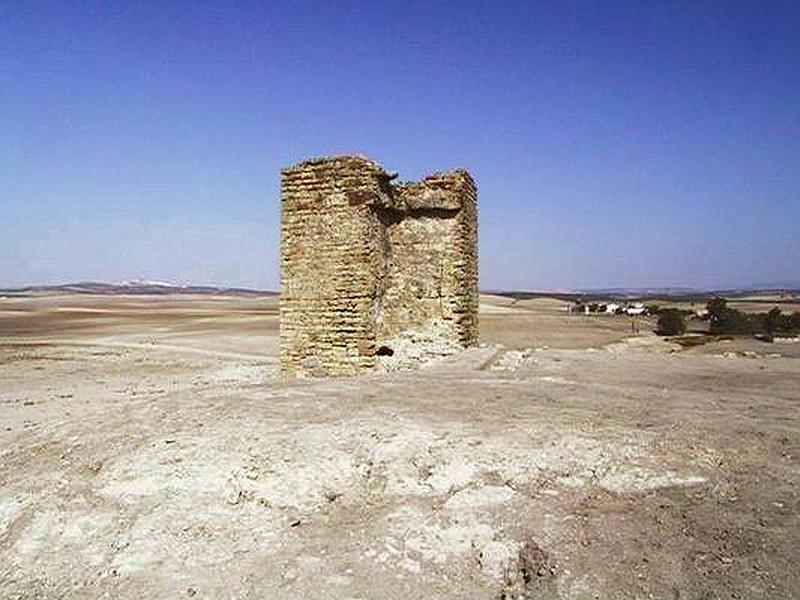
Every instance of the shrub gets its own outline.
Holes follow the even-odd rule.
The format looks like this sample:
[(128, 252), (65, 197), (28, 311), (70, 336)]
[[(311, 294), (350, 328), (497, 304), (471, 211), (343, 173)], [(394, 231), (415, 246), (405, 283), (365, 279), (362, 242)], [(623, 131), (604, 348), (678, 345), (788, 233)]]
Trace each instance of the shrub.
[(791, 315), (787, 314), (782, 314), (780, 309), (776, 307), (769, 311), (764, 317), (765, 328), (768, 334), (772, 336), (777, 335), (793, 335), (800, 331), (800, 313), (795, 313)]
[[(716, 331), (720, 333), (735, 334), (752, 334), (757, 332), (762, 329), (759, 325), (759, 319), (741, 312), (734, 309), (728, 309), (724, 315), (723, 319), (717, 322)], [(712, 327), (712, 332), (716, 329)]]
[(686, 330), (685, 318), (683, 312), (677, 309), (663, 309), (660, 313), (657, 325), (657, 333), (660, 335), (669, 336), (682, 335)]
[(766, 313), (748, 314), (728, 307), (724, 298), (715, 298), (707, 303), (710, 323), (709, 331), (713, 334), (760, 334), (764, 333), (770, 338), (775, 335), (785, 335), (800, 331), (800, 313), (789, 314), (784, 315), (778, 306)]
[(771, 334), (780, 329), (781, 321), (781, 309), (776, 307), (769, 311), (766, 315), (764, 320), (765, 324), (766, 331)]
[(760, 315), (749, 315), (728, 307), (725, 299), (721, 298), (715, 298), (708, 302), (707, 307), (709, 314), (710, 325), (709, 330), (711, 334), (751, 334), (756, 333), (764, 329), (764, 318)]
[(728, 309), (727, 306), (727, 301), (723, 298), (715, 297), (707, 303), (706, 309), (707, 308), (709, 315), (709, 319), (712, 323), (722, 318)]

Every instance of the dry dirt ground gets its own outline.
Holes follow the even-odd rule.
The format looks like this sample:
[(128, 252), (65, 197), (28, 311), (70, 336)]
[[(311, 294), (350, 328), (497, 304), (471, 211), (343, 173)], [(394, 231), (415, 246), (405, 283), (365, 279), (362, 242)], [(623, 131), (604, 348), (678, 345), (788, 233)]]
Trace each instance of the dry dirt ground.
[(415, 372), (377, 373), (355, 379), (286, 381), (277, 376), (275, 298), (45, 296), (0, 299), (0, 598), (554, 598), (797, 598), (800, 594), (800, 412), (800, 345), (732, 341), (683, 350), (650, 334), (646, 326), (633, 338), (627, 318), (566, 316), (559, 301), (482, 298), (483, 346)]

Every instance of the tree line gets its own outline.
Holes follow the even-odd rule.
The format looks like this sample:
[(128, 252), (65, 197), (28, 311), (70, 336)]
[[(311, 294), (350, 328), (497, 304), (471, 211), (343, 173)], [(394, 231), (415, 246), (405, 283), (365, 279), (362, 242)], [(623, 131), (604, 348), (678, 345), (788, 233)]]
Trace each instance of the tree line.
[[(746, 313), (730, 307), (724, 298), (713, 298), (706, 304), (707, 314), (704, 318), (709, 321), (709, 333), (716, 335), (761, 335), (771, 340), (773, 337), (800, 335), (800, 311), (785, 315), (778, 306), (765, 313)], [(668, 336), (681, 335), (686, 332), (686, 317), (693, 312), (674, 308), (667, 308), (658, 310), (659, 317), (657, 328), (657, 334)]]

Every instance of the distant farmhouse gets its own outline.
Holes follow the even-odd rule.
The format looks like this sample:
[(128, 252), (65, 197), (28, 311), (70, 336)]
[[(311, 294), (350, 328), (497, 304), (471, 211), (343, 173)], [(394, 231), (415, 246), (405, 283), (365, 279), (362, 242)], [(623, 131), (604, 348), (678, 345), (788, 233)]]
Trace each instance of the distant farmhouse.
[(628, 304), (623, 304), (614, 302), (604, 303), (595, 302), (585, 303), (578, 301), (573, 304), (567, 306), (566, 310), (571, 313), (584, 314), (601, 314), (618, 315), (641, 316), (649, 314), (649, 309), (641, 302), (635, 302)]

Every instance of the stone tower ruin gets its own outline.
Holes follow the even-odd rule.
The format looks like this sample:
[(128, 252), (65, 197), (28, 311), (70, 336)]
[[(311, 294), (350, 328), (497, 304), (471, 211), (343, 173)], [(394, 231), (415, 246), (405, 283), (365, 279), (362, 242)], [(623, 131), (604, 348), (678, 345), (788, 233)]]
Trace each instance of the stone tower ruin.
[(468, 347), (478, 342), (477, 193), (473, 178), (464, 170), (435, 174), (419, 182), (399, 183), (379, 165), (360, 156), (340, 156), (306, 161), (282, 170), (280, 338), (281, 372), (294, 376), (332, 376), (357, 374), (375, 366), (381, 356), (393, 354), (396, 341), (410, 331), (426, 331), (419, 343), (452, 347)]

